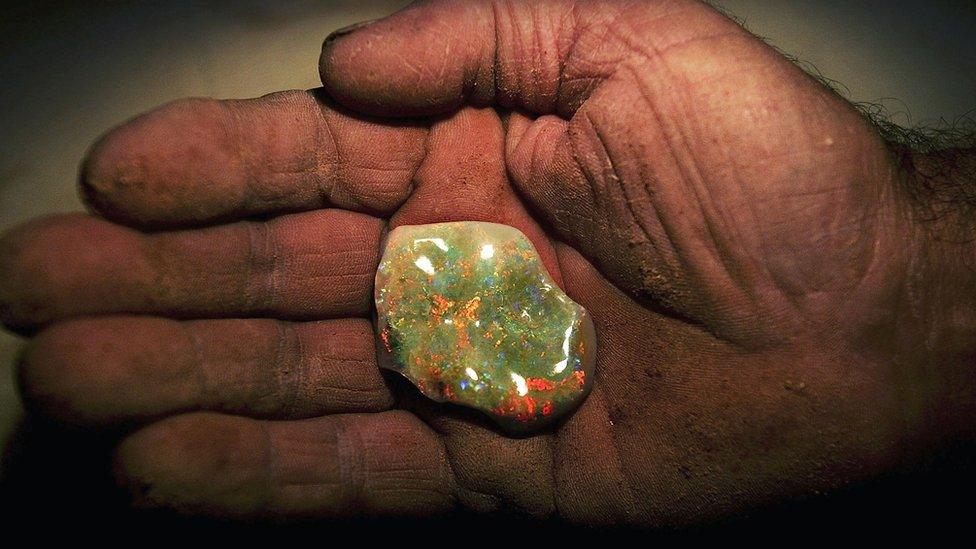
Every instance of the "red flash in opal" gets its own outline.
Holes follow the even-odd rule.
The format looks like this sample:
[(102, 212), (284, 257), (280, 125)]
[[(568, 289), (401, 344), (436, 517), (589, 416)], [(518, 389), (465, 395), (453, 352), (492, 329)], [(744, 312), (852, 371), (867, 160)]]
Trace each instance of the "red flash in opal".
[(536, 431), (575, 409), (588, 394), (595, 354), (595, 335), (592, 323), (584, 308), (570, 299), (553, 281), (529, 240), (517, 228), (478, 221), (397, 227), (389, 235), (376, 276), (375, 297), (381, 366), (402, 374), (427, 396), (480, 410), (510, 432), (523, 433)]

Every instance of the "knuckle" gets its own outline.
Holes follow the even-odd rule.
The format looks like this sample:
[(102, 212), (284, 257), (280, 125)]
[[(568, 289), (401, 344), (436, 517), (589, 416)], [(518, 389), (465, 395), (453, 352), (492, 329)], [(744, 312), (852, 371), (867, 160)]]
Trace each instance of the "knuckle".
[(306, 413), (337, 412), (376, 412), (389, 409), (394, 403), (393, 397), (376, 366), (375, 351), (372, 332), (365, 319), (332, 321), (292, 330), (293, 338), (289, 341), (293, 354), (293, 359), (280, 361), (282, 368), (281, 375), (290, 381), (278, 383), (284, 387), (290, 387), (293, 394), (302, 395), (296, 405)]

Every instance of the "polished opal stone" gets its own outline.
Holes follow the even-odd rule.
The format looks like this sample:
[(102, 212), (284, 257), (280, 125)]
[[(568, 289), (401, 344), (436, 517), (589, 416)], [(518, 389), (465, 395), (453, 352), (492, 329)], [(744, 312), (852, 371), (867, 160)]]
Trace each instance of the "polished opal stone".
[(595, 352), (594, 328), (588, 314), (554, 283), (530, 241), (520, 231), (509, 226), (482, 222), (458, 222), (398, 227), (389, 234), (376, 276), (375, 298), (381, 366), (403, 373), (422, 393), (435, 400), (471, 407), (486, 413), (508, 431), (530, 432), (577, 407), (585, 397), (591, 384)]

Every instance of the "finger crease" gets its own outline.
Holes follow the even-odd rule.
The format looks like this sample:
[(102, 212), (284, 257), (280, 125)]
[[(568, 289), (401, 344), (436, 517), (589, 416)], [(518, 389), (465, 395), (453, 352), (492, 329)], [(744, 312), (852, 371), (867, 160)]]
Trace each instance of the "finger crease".
[(342, 501), (358, 506), (363, 504), (366, 494), (366, 468), (363, 443), (362, 438), (356, 427), (344, 418), (337, 416), (338, 427), (336, 440), (337, 454), (339, 459), (340, 479), (340, 485), (342, 489)]
[[(321, 175), (318, 179), (316, 188), (318, 193), (320, 206), (325, 207), (333, 203), (333, 195), (341, 177), (338, 143), (334, 129), (326, 114), (319, 108), (318, 126), (314, 132), (314, 139), (317, 145), (316, 152), (318, 171)], [(329, 158), (322, 158), (326, 152)]]
[(244, 309), (260, 314), (267, 313), (275, 309), (277, 298), (277, 293), (282, 267), (271, 223), (250, 222), (246, 224), (248, 236), (248, 249), (244, 267), (245, 275)]
[(233, 102), (227, 101), (218, 101), (217, 104), (223, 107), (228, 114), (229, 125), (226, 129), (232, 142), (236, 158), (240, 166), (239, 173), (245, 174), (242, 178), (242, 183), (244, 187), (244, 191), (240, 196), (238, 207), (241, 211), (248, 211), (253, 207), (251, 203), (255, 196), (254, 188), (256, 179), (257, 169), (247, 151), (244, 141), (243, 125), (238, 110)]
[(194, 363), (193, 372), (197, 383), (198, 391), (198, 406), (203, 407), (207, 407), (214, 401), (213, 388), (214, 384), (210, 378), (209, 371), (209, 362), (203, 349), (203, 345), (199, 337), (194, 328), (195, 324), (191, 322), (184, 322), (180, 324), (183, 330), (193, 356)]
[(278, 322), (278, 346), (273, 366), (277, 372), (277, 386), (275, 392), (276, 406), (282, 416), (290, 417), (295, 413), (304, 381), (308, 377), (306, 372), (307, 364), (304, 354), (304, 347), (299, 334), (290, 323)]

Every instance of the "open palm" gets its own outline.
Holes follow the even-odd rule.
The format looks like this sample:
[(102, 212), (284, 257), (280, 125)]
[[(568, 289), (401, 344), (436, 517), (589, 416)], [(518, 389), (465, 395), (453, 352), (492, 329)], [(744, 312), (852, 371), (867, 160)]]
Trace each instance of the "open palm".
[[(886, 344), (912, 318), (902, 307), (906, 271), (913, 260), (893, 167), (881, 138), (850, 106), (729, 20), (696, 1), (646, 2), (438, 2), (420, 5), (327, 42), (322, 57), (323, 91), (281, 93), (250, 101), (185, 100), (166, 106), (117, 128), (96, 145), (84, 167), (82, 191), (100, 217), (66, 216), (38, 220), (12, 232), (0, 242), (0, 311), (8, 327), (37, 330), (22, 363), (23, 386), (34, 406), (64, 421), (89, 425), (146, 423), (119, 446), (120, 474), (149, 503), (215, 515), (432, 514), (460, 505), (486, 511), (504, 507), (582, 522), (656, 524), (690, 521), (839, 484), (877, 472), (896, 460), (922, 420), (923, 395), (907, 390), (915, 377), (913, 357)], [(593, 392), (578, 411), (555, 428), (529, 437), (507, 438), (476, 414), (426, 401), (403, 383), (379, 375), (369, 319), (373, 279), (384, 231), (393, 226), (458, 220), (492, 221), (518, 227), (533, 241), (554, 279), (593, 315), (599, 345)]]

